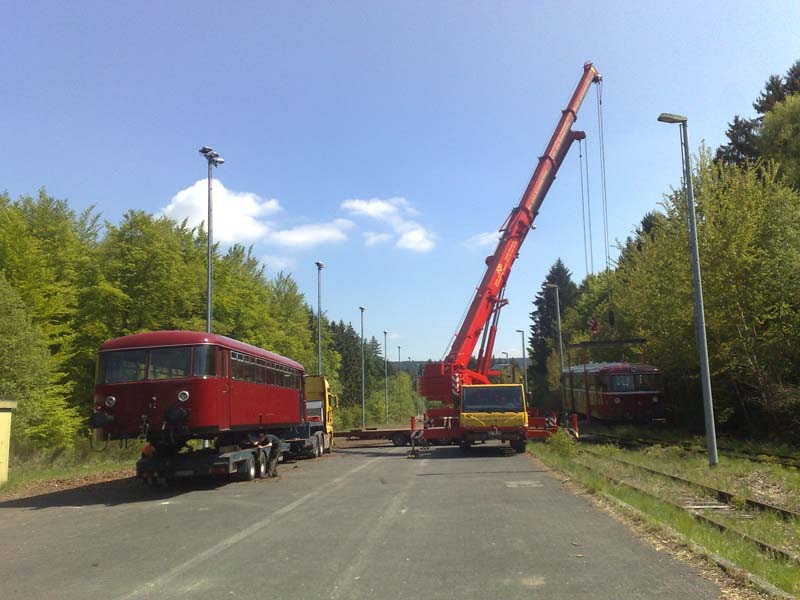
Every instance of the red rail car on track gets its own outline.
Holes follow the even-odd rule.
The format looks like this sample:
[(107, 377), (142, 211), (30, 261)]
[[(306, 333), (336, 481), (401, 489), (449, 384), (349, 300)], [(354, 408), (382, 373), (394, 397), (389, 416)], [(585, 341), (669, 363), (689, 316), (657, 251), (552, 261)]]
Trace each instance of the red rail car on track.
[(145, 438), (152, 443), (180, 446), (190, 439), (217, 439), (219, 444), (234, 443), (248, 433), (301, 426), (306, 420), (303, 387), (304, 367), (297, 362), (273, 353), (220, 335), (188, 331), (159, 331), (131, 335), (111, 340), (100, 346), (91, 426), (102, 431), (103, 439)]
[(663, 374), (658, 368), (650, 365), (621, 362), (593, 363), (573, 366), (564, 370), (564, 382), (568, 405), (572, 411), (585, 416), (589, 419), (619, 422), (635, 422), (642, 423), (667, 419), (670, 409), (668, 398), (664, 391)]

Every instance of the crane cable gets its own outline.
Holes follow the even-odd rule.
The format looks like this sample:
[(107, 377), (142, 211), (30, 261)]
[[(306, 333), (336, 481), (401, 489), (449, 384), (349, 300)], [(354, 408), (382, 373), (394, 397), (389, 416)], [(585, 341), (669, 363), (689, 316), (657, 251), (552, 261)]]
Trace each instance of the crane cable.
[(580, 186), (583, 232), (584, 255), (585, 261), (585, 272), (588, 277), (589, 274), (589, 249), (587, 245), (587, 233), (586, 212), (584, 188), (583, 169), (583, 140), (579, 138), (579, 164)]
[[(592, 223), (590, 194), (589, 177), (589, 160), (588, 143), (584, 145), (585, 156), (585, 160), (584, 164), (585, 168), (585, 185), (586, 197), (587, 217), (588, 231), (589, 247), (590, 273), (594, 275), (593, 248)], [(583, 180), (584, 174), (582, 171), (582, 191), (583, 189)]]
[(603, 215), (605, 266), (608, 290), (608, 323), (613, 332), (615, 325), (615, 319), (613, 309), (613, 293), (610, 274), (611, 266), (609, 252), (610, 246), (608, 228), (608, 209), (607, 194), (605, 161), (604, 138), (603, 109), (602, 96), (602, 81), (597, 84), (596, 92), (597, 102), (598, 133), (600, 152), (601, 188)]

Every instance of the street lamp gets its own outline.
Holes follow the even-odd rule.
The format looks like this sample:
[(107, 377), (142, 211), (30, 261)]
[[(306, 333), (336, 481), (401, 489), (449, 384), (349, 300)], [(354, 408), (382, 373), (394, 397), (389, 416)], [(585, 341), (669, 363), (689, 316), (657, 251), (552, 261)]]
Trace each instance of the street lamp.
[(527, 368), (527, 364), (525, 350), (525, 346), (524, 331), (520, 329), (515, 331), (521, 334), (521, 340), (522, 354), (523, 364), (524, 386), (527, 399), (528, 387)]
[(316, 264), (318, 271), (318, 343), (318, 374), (323, 375), (322, 356), (322, 346), (321, 323), (321, 272), (325, 265), (320, 260), (314, 263)]
[(211, 148), (207, 146), (203, 146), (199, 151), (207, 161), (208, 167), (208, 210), (207, 227), (208, 231), (207, 258), (207, 315), (206, 332), (211, 334), (212, 328), (212, 255), (213, 241), (212, 196), (212, 167), (218, 167), (224, 163), (224, 159), (216, 152)]
[[(401, 362), (401, 346), (399, 345), (397, 346), (398, 354), (398, 363), (402, 363)], [(399, 364), (398, 365), (399, 368)]]
[(718, 461), (709, 365), (701, 276), (694, 201), (688, 138), (687, 117), (663, 112), (657, 119), (661, 122), (681, 125), (681, 142), (683, 147), (684, 179), (688, 208), (690, 243), (690, 254), (692, 267), (695, 298), (695, 330), (700, 358), (700, 366), (708, 458), (710, 466), (715, 466)]
[(563, 358), (563, 353), (562, 332), (560, 314), (560, 305), (559, 288), (557, 284), (550, 283), (546, 283), (545, 288), (555, 289), (556, 297), (557, 320), (559, 347), (559, 366), (560, 370), (559, 377), (559, 388), (561, 403), (561, 413), (564, 414), (565, 410), (565, 402), (563, 386), (564, 367)]
[(365, 378), (364, 335), (364, 315), (365, 307), (360, 305), (361, 321), (361, 391), (362, 413), (362, 429), (365, 429)]
[(385, 377), (385, 423), (388, 424), (388, 367), (387, 344), (387, 335), (388, 331), (384, 330), (384, 355)]
[(504, 351), (502, 352), (501, 352), (505, 357), (505, 363), (508, 364), (509, 362), (509, 353)]

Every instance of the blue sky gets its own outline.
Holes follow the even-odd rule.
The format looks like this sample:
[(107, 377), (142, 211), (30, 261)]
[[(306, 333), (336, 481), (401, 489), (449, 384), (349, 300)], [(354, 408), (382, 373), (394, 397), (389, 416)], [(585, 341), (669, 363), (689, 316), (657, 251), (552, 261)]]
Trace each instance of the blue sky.
[[(206, 166), (197, 151), (202, 144), (214, 147), (227, 161), (215, 173), (215, 232), (222, 243), (251, 243), (271, 274), (280, 268), (293, 274), (310, 303), (316, 307), (316, 260), (324, 261), (322, 306), (330, 318), (359, 324), (359, 305), (365, 306), (365, 333), (381, 340), (389, 330), (389, 357), (437, 358), (445, 353), (493, 248), (476, 244), (480, 236), (497, 230), (519, 198), (588, 59), (602, 72), (610, 239), (624, 239), (680, 178), (678, 129), (655, 121), (661, 111), (688, 115), (691, 148), (719, 146), (732, 115), (753, 116), (752, 103), (770, 74), (783, 74), (800, 55), (800, 2), (568, 2), (366, 2), (45, 2), (8, 0), (0, 5), (3, 99), (0, 134), (6, 152), (0, 167), (0, 187), (16, 198), (43, 187), (78, 210), (92, 204), (113, 224), (130, 208), (204, 220)], [(579, 282), (585, 274), (577, 149), (571, 150), (511, 273), (495, 354), (521, 355), (519, 328), (528, 329), (532, 300), (551, 264), (561, 256)], [(595, 90), (591, 90), (574, 127), (588, 132), (596, 270), (602, 266), (603, 252)]]

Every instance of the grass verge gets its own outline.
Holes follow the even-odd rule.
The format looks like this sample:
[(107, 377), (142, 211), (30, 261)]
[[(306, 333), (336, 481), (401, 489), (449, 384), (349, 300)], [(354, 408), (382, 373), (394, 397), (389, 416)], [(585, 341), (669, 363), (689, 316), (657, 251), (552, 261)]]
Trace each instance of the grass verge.
[(687, 512), (626, 487), (616, 485), (604, 479), (599, 472), (578, 464), (576, 458), (585, 461), (589, 455), (583, 455), (575, 445), (554, 435), (553, 442), (529, 446), (530, 451), (538, 458), (550, 466), (565, 473), (591, 491), (607, 494), (637, 509), (650, 525), (661, 526), (674, 530), (709, 554), (720, 557), (746, 572), (750, 573), (783, 591), (792, 594), (800, 594), (800, 569), (796, 564), (767, 557), (755, 546), (743, 541), (732, 533), (719, 530), (697, 521)]
[(8, 481), (0, 486), (0, 494), (5, 495), (14, 494), (39, 484), (64, 480), (78, 480), (128, 469), (133, 473), (135, 463), (141, 452), (141, 443), (124, 448), (113, 442), (102, 452), (93, 451), (89, 446), (88, 442), (81, 440), (71, 452), (62, 454), (28, 452), (24, 455), (11, 457)]

